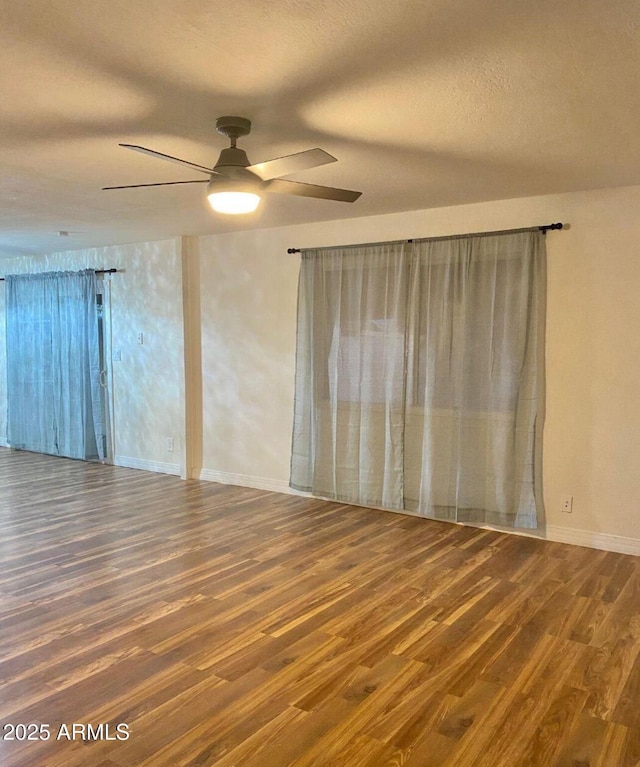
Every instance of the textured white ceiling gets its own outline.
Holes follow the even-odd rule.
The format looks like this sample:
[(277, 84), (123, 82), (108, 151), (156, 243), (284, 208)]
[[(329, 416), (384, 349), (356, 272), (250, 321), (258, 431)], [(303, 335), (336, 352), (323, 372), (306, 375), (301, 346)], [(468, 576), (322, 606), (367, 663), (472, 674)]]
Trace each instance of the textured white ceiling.
[[(5, 0), (0, 15), (0, 255), (10, 255), (323, 220), (555, 192), (640, 184), (640, 3), (636, 0), (331, 0), (69, 0)], [(337, 156), (339, 162), (292, 176), (298, 180), (362, 190), (363, 196), (354, 204), (268, 195), (255, 215), (237, 218), (214, 215), (205, 204), (203, 186), (101, 192), (101, 186), (198, 178), (174, 165), (118, 148), (118, 142), (137, 143), (211, 167), (227, 140), (215, 132), (215, 118), (226, 113), (246, 116), (255, 123), (251, 134), (240, 143), (254, 162), (318, 146)], [(63, 240), (55, 234), (60, 229), (73, 233)]]

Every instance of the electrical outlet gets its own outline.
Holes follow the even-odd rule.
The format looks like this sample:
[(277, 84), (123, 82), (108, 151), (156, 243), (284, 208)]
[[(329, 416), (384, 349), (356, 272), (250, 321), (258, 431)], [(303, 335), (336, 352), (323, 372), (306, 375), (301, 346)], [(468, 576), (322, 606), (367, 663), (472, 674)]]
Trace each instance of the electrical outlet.
[(166, 440), (166, 448), (168, 452), (173, 452), (174, 450), (174, 438), (172, 437), (167, 437)]
[(138, 332), (137, 335), (137, 344), (139, 345), (143, 345), (144, 341), (144, 335), (142, 332)]
[(572, 513), (573, 508), (573, 496), (567, 495), (563, 495), (561, 501), (561, 511), (565, 513)]

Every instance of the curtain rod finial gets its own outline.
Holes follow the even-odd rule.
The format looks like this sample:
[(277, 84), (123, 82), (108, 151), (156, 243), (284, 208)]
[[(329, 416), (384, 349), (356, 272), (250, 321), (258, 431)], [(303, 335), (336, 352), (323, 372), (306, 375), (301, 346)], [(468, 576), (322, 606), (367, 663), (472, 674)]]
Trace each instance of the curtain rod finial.
[(560, 230), (564, 228), (564, 224), (562, 222), (558, 222), (547, 225), (540, 226), (539, 228), (545, 235), (548, 230)]

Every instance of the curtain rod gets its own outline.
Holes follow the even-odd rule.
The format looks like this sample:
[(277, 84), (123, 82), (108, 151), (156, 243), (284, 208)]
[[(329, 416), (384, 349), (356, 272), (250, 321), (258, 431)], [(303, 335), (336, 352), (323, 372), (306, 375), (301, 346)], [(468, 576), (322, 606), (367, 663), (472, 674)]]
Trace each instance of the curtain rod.
[(563, 223), (559, 222), (550, 224), (516, 229), (469, 233), (465, 234), (440, 236), (436, 237), (418, 238), (382, 242), (366, 243), (333, 246), (318, 248), (287, 248), (287, 254), (298, 253), (309, 250), (324, 250), (361, 247), (371, 247), (379, 245), (387, 245), (407, 243), (439, 241), (464, 238), (518, 233), (532, 231), (541, 231), (544, 235), (549, 230), (559, 230), (563, 229)]
[[(112, 268), (108, 269), (98, 269), (94, 270), (96, 274), (106, 274), (115, 273), (119, 271), (117, 268)], [(0, 281), (5, 281), (5, 277), (0, 277)]]

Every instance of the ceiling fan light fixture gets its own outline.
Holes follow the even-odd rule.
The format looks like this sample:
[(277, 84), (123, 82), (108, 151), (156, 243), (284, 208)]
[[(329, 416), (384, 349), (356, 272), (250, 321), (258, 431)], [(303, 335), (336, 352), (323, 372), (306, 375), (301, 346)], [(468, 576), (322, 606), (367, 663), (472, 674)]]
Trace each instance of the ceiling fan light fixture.
[(255, 211), (261, 199), (259, 195), (250, 192), (236, 191), (212, 191), (207, 195), (209, 203), (214, 211), (220, 213), (233, 215), (250, 213)]

